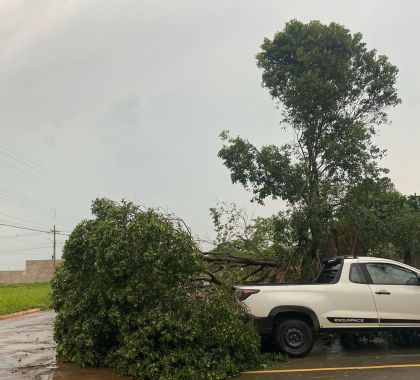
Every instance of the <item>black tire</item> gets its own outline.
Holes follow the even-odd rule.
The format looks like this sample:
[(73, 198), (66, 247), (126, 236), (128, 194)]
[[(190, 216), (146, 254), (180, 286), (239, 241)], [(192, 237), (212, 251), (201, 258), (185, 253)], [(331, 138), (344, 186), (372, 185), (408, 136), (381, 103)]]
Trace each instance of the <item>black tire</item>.
[(304, 357), (312, 350), (314, 343), (314, 333), (312, 328), (305, 321), (294, 319), (289, 319), (281, 322), (277, 325), (274, 338), (277, 347), (280, 352), (289, 356), (290, 357)]

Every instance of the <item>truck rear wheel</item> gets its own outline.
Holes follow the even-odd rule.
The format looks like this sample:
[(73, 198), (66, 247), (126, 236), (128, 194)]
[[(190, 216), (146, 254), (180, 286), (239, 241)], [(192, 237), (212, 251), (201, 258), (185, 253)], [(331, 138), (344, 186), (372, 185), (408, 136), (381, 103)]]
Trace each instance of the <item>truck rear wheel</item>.
[(314, 342), (314, 336), (313, 329), (304, 321), (296, 319), (288, 319), (290, 320), (285, 320), (279, 323), (275, 331), (275, 342), (279, 351), (282, 353), (286, 354), (290, 357), (304, 357), (312, 350)]

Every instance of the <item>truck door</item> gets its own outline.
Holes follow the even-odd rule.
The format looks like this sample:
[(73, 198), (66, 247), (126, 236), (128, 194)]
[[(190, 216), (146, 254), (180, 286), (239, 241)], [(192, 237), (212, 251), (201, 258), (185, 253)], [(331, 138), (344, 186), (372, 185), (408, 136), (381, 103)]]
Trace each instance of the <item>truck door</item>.
[(404, 267), (389, 263), (373, 262), (363, 264), (370, 283), (369, 285), (373, 293), (380, 322), (380, 326), (411, 327), (416, 327), (420, 326), (420, 283), (416, 273)]
[(372, 292), (363, 273), (358, 263), (352, 263), (346, 262), (342, 271), (339, 282), (328, 285), (323, 285), (322, 289), (318, 289), (317, 294), (314, 294), (314, 299), (321, 294), (324, 298), (318, 303), (323, 307), (318, 307), (317, 312), (320, 322), (322, 328), (327, 328), (342, 329), (346, 328), (353, 329), (379, 327), (379, 320)]

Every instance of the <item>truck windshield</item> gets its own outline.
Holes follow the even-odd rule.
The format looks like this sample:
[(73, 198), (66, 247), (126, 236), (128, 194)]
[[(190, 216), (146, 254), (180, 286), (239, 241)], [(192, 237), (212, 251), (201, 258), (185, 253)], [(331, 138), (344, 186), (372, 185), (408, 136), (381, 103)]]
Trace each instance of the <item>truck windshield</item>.
[(316, 279), (315, 279), (314, 283), (319, 283), (326, 284), (335, 283), (338, 279), (339, 274), (342, 263), (342, 261), (331, 260), (324, 263), (320, 273)]

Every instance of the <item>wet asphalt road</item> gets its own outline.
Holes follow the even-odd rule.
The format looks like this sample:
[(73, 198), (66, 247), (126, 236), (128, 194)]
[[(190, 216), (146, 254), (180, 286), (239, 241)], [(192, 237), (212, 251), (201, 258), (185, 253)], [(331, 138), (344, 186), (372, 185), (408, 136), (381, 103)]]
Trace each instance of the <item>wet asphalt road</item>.
[[(374, 343), (366, 344), (350, 350), (344, 350), (338, 342), (329, 346), (322, 344), (316, 344), (311, 354), (304, 358), (290, 360), (278, 367), (256, 374), (245, 374), (236, 378), (242, 380), (271, 380), (278, 379), (285, 380), (300, 379), (304, 380), (315, 379), (325, 379), (332, 380), (345, 379), (360, 380), (364, 379), (375, 380), (413, 380), (420, 379), (420, 346), (402, 347), (390, 347), (382, 341), (375, 341)], [(375, 367), (371, 368), (347, 370), (342, 368), (354, 367)], [(398, 368), (378, 368), (384, 366), (405, 366)], [(417, 365), (417, 367), (404, 367), (407, 365)], [(274, 372), (278, 370), (283, 372)], [(298, 372), (304, 370), (306, 372)]]
[(55, 350), (55, 346), (52, 329), (55, 313), (51, 311), (46, 311), (4, 320), (0, 320), (0, 380), (120, 380), (128, 378), (114, 374), (112, 371), (104, 369), (82, 369), (69, 365), (64, 364), (56, 365)]
[[(310, 355), (302, 359), (292, 359), (276, 368), (254, 374), (244, 374), (236, 378), (241, 380), (306, 379), (359, 379), (380, 380), (390, 379), (407, 380), (420, 379), (420, 346), (404, 347), (389, 347), (383, 342), (378, 341), (372, 344), (364, 345), (352, 350), (343, 350), (339, 343), (328, 346), (318, 343)], [(55, 347), (52, 335), (52, 329), (55, 313), (47, 311), (0, 321), (0, 380), (122, 380), (127, 378), (115, 374), (111, 371), (100, 369), (79, 369), (69, 365), (55, 365)], [(372, 367), (376, 368), (348, 370), (344, 368), (353, 367)], [(379, 368), (375, 366), (405, 366), (398, 368)], [(407, 365), (417, 365), (417, 367), (404, 367)], [(304, 370), (308, 372), (298, 372)], [(283, 372), (274, 372), (278, 370)]]
[(52, 335), (52, 326), (54, 319), (54, 312), (41, 312), (39, 313), (2, 320), (0, 322), (0, 379), (35, 379), (37, 375), (44, 373), (55, 363), (55, 347)]

